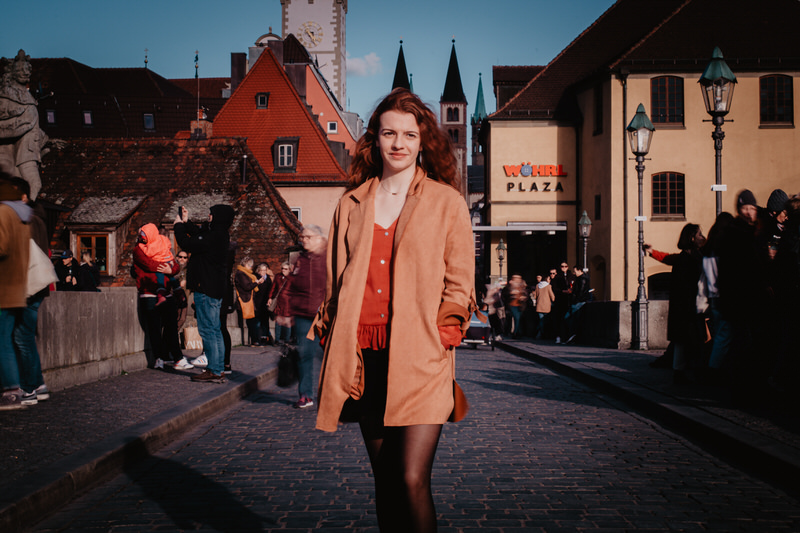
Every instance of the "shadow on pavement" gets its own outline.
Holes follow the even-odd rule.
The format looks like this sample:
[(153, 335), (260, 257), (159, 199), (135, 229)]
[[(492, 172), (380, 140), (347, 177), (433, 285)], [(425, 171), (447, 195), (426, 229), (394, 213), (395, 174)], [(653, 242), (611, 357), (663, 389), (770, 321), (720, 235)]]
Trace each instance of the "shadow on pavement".
[(265, 531), (265, 527), (278, 525), (275, 520), (261, 516), (253, 512), (222, 485), (213, 481), (191, 468), (172, 460), (147, 455), (144, 460), (131, 462), (125, 465), (124, 471), (130, 480), (141, 487), (149, 500), (157, 504), (170, 518), (179, 530), (211, 529), (222, 532), (254, 532)]

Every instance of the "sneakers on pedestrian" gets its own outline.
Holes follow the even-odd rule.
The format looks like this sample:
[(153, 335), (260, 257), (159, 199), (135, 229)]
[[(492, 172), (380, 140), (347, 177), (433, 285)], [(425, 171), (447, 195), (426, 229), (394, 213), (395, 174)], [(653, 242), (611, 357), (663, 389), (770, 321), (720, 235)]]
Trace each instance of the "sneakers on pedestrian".
[(206, 367), (208, 364), (207, 356), (205, 354), (201, 354), (201, 355), (195, 358), (192, 362), (193, 366), (198, 367)]
[(22, 392), (21, 389), (14, 389), (16, 390), (5, 391), (0, 398), (0, 410), (12, 410), (25, 408), (21, 401)]
[(231, 365), (224, 365), (223, 375), (228, 375), (232, 374), (232, 369)]
[(186, 370), (194, 368), (194, 365), (188, 362), (187, 358), (183, 357), (177, 362), (173, 366), (175, 370)]
[(313, 400), (307, 397), (303, 397), (293, 404), (293, 407), (296, 408), (302, 409), (310, 407), (314, 405), (314, 404)]
[(215, 374), (209, 370), (206, 369), (200, 374), (195, 375), (191, 377), (191, 381), (195, 382), (218, 383), (225, 383), (225, 378), (220, 374)]
[(555, 344), (561, 344), (561, 337), (556, 337), (555, 342)]
[(162, 359), (158, 358), (157, 358), (154, 364), (154, 369), (164, 369), (164, 362)]
[(36, 394), (39, 401), (44, 401), (49, 399), (51, 393), (45, 383), (35, 389)]
[(566, 344), (571, 344), (576, 339), (576, 335), (574, 334), (570, 336), (565, 343)]
[(34, 405), (38, 404), (38, 400), (36, 391), (28, 392), (23, 391), (25, 390), (19, 389), (22, 391), (20, 401), (21, 404), (25, 406)]

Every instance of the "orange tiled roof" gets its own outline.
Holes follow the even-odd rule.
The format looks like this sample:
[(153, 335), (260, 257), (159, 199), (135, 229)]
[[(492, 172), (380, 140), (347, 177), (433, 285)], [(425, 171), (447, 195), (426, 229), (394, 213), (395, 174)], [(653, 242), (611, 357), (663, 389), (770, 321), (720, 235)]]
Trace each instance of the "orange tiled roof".
[[(213, 137), (244, 137), (269, 178), (274, 182), (287, 183), (342, 183), (346, 181), (346, 175), (328, 145), (326, 136), (297, 93), (282, 67), (270, 49), (265, 49), (229, 100), (218, 113), (213, 124)], [(299, 138), (296, 173), (274, 172), (272, 148), (278, 137)], [(267, 109), (256, 109), (256, 96), (260, 93), (269, 93), (269, 100)]]

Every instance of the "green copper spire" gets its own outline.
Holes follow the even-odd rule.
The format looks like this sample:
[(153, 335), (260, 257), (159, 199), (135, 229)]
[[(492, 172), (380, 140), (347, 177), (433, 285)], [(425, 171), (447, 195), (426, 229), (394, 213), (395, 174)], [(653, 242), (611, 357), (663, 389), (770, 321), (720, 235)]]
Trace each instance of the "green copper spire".
[(480, 123), (483, 119), (487, 117), (483, 92), (482, 83), (482, 75), (483, 74), (479, 73), (479, 82), (477, 95), (476, 100), (475, 111), (473, 115), (471, 120), (472, 124)]

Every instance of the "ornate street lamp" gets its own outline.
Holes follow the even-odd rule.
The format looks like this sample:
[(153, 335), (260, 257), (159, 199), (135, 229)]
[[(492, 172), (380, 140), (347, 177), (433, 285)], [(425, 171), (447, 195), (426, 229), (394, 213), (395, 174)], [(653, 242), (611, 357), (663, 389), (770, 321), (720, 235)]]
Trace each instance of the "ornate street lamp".
[(722, 142), (724, 138), (722, 127), (725, 121), (724, 117), (731, 109), (733, 94), (736, 81), (736, 77), (727, 65), (719, 48), (715, 47), (710, 61), (699, 80), (707, 113), (712, 117), (711, 121), (715, 128), (712, 137), (714, 141), (715, 153), (716, 181), (712, 189), (716, 194), (716, 215), (720, 214), (722, 210), (722, 192), (727, 189), (722, 183), (721, 167), (722, 157)]
[(635, 156), (638, 179), (638, 215), (636, 219), (638, 223), (638, 243), (639, 259), (638, 286), (636, 306), (636, 312), (634, 316), (634, 327), (636, 334), (636, 347), (640, 350), (648, 350), (648, 303), (644, 285), (645, 281), (644, 268), (644, 248), (643, 223), (646, 219), (643, 213), (643, 178), (645, 157), (649, 151), (650, 145), (655, 128), (646, 114), (643, 104), (639, 104), (635, 115), (626, 129), (628, 136), (631, 150)]
[(588, 273), (588, 263), (587, 259), (588, 253), (588, 241), (591, 233), (592, 223), (588, 216), (586, 211), (584, 210), (577, 224), (578, 225), (579, 235), (583, 241), (583, 271)]
[(503, 263), (505, 259), (505, 254), (507, 249), (504, 243), (502, 238), (501, 238), (496, 248), (497, 256), (499, 264), (499, 272), (500, 274), (499, 279), (502, 280), (502, 275)]

